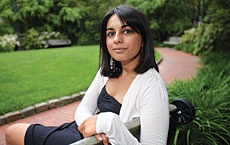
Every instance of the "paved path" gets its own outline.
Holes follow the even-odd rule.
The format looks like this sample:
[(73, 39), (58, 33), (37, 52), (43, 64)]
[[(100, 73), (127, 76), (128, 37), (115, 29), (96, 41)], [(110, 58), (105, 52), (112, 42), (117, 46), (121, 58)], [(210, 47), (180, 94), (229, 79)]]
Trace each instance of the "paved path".
[(158, 52), (162, 55), (163, 59), (159, 66), (160, 73), (166, 83), (173, 83), (173, 82), (175, 79), (180, 80), (185, 80), (191, 78), (195, 75), (197, 70), (200, 66), (200, 61), (199, 57), (179, 51), (171, 49), (163, 48), (165, 49), (159, 48), (157, 48)]
[[(177, 51), (172, 49), (164, 48), (157, 48), (157, 49), (163, 57), (163, 61), (159, 64), (160, 73), (167, 84), (168, 83), (172, 83), (176, 79), (184, 80), (190, 78), (195, 75), (197, 70), (200, 66), (199, 57), (188, 54), (181, 51)], [(12, 123), (0, 126), (0, 145), (5, 145), (5, 131), (8, 126), (17, 123), (21, 122), (26, 123), (40, 123), (46, 125), (59, 125), (63, 123), (72, 121), (74, 118), (74, 112), (79, 103), (80, 102), (75, 102), (68, 105), (58, 108), (50, 110), (47, 111), (33, 116), (22, 119), (19, 120)]]

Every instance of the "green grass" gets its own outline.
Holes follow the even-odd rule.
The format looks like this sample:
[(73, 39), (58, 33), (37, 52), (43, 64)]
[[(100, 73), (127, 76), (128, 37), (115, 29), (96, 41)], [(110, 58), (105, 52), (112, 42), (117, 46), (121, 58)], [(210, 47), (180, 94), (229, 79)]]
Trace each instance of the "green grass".
[[(77, 46), (53, 49), (46, 49), (26, 51), (15, 52), (5, 53), (0, 53), (0, 115), (4, 114), (8, 112), (19, 110), (26, 107), (45, 101), (52, 99), (74, 94), (86, 90), (93, 79), (96, 73), (98, 68), (99, 54), (99, 45), (94, 45), (92, 46)], [(161, 55), (156, 51), (156, 58), (160, 60)]]
[(162, 57), (158, 51), (155, 51), (155, 56), (156, 62), (159, 62), (162, 58)]
[(49, 49), (26, 51), (6, 53), (0, 53), (0, 115), (12, 111), (18, 110), (40, 102), (55, 98), (59, 98), (66, 95), (70, 95), (82, 91), (86, 90), (93, 78), (98, 69), (99, 51), (99, 46), (95, 45), (96, 46), (78, 46), (54, 49)]

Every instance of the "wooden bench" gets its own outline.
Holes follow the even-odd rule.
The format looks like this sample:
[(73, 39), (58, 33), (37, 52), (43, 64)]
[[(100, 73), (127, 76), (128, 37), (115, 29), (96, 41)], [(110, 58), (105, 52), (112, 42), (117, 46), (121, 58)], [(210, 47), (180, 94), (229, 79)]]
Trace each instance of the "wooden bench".
[(71, 44), (71, 40), (69, 39), (51, 39), (47, 41), (48, 45), (48, 47), (57, 47), (70, 46)]
[(165, 41), (162, 43), (166, 44), (171, 45), (176, 45), (180, 43), (181, 39), (181, 37), (180, 37), (173, 36), (169, 38), (169, 41)]
[[(195, 117), (195, 110), (192, 104), (188, 101), (184, 99), (178, 99), (174, 101), (169, 105), (170, 117), (170, 123), (169, 128), (167, 145), (172, 145), (172, 143), (173, 143), (176, 130), (180, 125), (184, 125), (187, 124), (192, 121)], [(125, 124), (125, 125), (130, 132), (139, 140), (140, 134), (140, 120), (139, 118), (135, 118), (130, 121), (126, 123)], [(102, 145), (104, 144), (95, 137), (96, 136), (92, 136), (79, 141), (72, 144), (70, 145)]]

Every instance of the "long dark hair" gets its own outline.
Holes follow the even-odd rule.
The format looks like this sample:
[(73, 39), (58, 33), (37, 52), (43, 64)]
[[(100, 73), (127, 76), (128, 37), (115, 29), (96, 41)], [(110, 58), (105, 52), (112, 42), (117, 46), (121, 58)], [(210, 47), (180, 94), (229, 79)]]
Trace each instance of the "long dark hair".
[(100, 38), (100, 61), (101, 73), (103, 76), (107, 76), (111, 78), (115, 78), (119, 77), (122, 72), (122, 67), (120, 62), (115, 60), (115, 65), (114, 69), (110, 69), (110, 57), (111, 57), (108, 51), (106, 43), (106, 29), (109, 18), (116, 13), (122, 23), (129, 25), (134, 31), (141, 34), (144, 47), (140, 50), (140, 59), (139, 63), (135, 69), (134, 69), (136, 73), (141, 74), (145, 72), (151, 68), (155, 68), (159, 73), (159, 70), (155, 60), (155, 56), (153, 46), (153, 40), (150, 28), (148, 23), (145, 17), (140, 11), (133, 7), (125, 5), (121, 5), (111, 10), (106, 14), (102, 20), (100, 30), (101, 37)]

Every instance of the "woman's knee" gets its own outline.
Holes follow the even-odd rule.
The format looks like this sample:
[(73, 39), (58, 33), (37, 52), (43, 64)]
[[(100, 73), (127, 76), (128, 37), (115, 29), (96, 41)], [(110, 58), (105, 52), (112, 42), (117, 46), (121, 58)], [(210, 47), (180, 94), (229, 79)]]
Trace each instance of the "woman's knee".
[(24, 139), (26, 131), (30, 124), (18, 123), (19, 124), (15, 124), (8, 127), (5, 133), (6, 141), (7, 145), (23, 145), (24, 143)]

